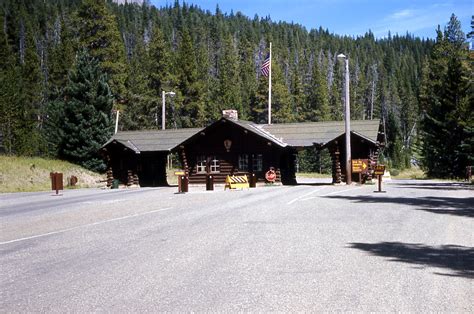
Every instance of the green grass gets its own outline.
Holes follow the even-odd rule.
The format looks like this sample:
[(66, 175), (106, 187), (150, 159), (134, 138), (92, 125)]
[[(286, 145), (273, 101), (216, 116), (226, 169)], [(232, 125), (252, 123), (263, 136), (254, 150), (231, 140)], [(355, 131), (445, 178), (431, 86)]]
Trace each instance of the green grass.
[(87, 170), (79, 166), (65, 161), (32, 157), (0, 156), (0, 193), (13, 192), (21, 192), (44, 191), (51, 190), (50, 172), (62, 172), (64, 187), (67, 188), (67, 178), (73, 175), (78, 178), (78, 182), (75, 188), (92, 187), (105, 186), (105, 183), (97, 182), (105, 179), (105, 175), (98, 174)]
[(401, 170), (398, 175), (394, 176), (395, 175), (391, 175), (392, 178), (397, 179), (427, 179), (426, 174), (418, 167), (412, 167), (412, 168)]

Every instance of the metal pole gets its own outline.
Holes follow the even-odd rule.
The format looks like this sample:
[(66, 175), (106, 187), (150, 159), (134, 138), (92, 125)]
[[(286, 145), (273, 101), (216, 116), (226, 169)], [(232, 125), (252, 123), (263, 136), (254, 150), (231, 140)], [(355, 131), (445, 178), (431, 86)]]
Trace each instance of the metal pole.
[(119, 115), (119, 110), (116, 111), (116, 115), (115, 130), (115, 135), (118, 131), (118, 127)]
[(162, 130), (165, 130), (165, 91), (162, 91)]
[(272, 76), (272, 44), (270, 41), (270, 49), (269, 56), (270, 60), (269, 67), (269, 82), (268, 101), (268, 123), (270, 126), (271, 122), (271, 96), (272, 86), (271, 82)]
[(349, 81), (350, 79), (349, 74), (349, 60), (347, 56), (345, 59), (345, 131), (346, 153), (346, 184), (351, 184), (352, 180), (351, 175), (351, 148), (350, 137), (351, 139), (350, 132), (350, 104)]

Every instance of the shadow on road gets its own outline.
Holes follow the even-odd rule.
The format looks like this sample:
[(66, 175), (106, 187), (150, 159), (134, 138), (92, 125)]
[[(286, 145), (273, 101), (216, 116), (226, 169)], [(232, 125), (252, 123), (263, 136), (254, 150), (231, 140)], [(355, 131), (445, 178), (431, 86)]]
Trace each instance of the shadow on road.
[(414, 206), (414, 208), (412, 209), (425, 211), (437, 214), (446, 214), (458, 216), (474, 217), (474, 197), (466, 198), (438, 197), (420, 197), (416, 198), (404, 197), (370, 196), (347, 196), (335, 195), (326, 197), (336, 199), (346, 199), (355, 202), (368, 204), (372, 203), (389, 204), (398, 204)]
[(297, 186), (333, 186), (333, 184), (331, 183), (325, 183), (309, 182), (308, 183), (302, 182), (298, 182), (298, 183), (294, 185)]
[(468, 183), (456, 182), (458, 183), (448, 182), (418, 182), (414, 183), (392, 183), (389, 185), (399, 188), (419, 189), (432, 190), (474, 190), (474, 186)]
[(386, 257), (391, 261), (421, 265), (429, 267), (436, 267), (448, 269), (453, 273), (434, 273), (439, 275), (461, 277), (474, 278), (474, 248), (454, 245), (447, 245), (436, 247), (414, 243), (388, 242), (381, 242), (379, 243), (350, 243), (350, 248), (358, 249), (372, 254), (370, 255)]

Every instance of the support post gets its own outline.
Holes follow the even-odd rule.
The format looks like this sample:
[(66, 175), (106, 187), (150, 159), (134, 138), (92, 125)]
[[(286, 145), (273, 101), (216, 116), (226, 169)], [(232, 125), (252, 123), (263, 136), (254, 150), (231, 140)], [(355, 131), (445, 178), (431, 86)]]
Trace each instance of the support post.
[(384, 176), (379, 174), (378, 177), (378, 190), (373, 192), (378, 193), (384, 193), (387, 191), (382, 191), (382, 176)]
[(165, 130), (165, 91), (162, 91), (162, 130)]
[(351, 144), (350, 139), (351, 141), (350, 130), (350, 97), (349, 84), (350, 80), (349, 73), (349, 61), (347, 57), (345, 59), (345, 129), (346, 151), (346, 184), (352, 184), (351, 171)]

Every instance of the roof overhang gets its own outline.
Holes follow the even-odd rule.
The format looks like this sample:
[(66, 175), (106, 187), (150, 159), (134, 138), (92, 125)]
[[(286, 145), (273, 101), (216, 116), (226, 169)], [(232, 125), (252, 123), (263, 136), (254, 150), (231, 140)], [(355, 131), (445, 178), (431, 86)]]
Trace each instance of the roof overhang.
[(139, 149), (134, 145), (132, 141), (128, 140), (124, 140), (112, 138), (108, 142), (104, 144), (101, 148), (102, 151), (107, 150), (107, 147), (113, 145), (121, 145), (137, 154), (139, 154), (141, 153)]
[[(336, 141), (340, 138), (345, 136), (345, 132), (337, 137), (325, 143), (313, 143), (317, 146), (322, 149), (325, 148), (331, 144)], [(372, 139), (365, 136), (355, 131), (351, 131), (350, 133), (362, 139), (375, 146), (377, 145), (376, 141), (372, 140)]]
[(245, 132), (250, 132), (255, 135), (263, 139), (268, 142), (270, 142), (275, 145), (282, 148), (287, 147), (288, 145), (268, 132), (263, 129), (260, 125), (255, 124), (251, 122), (240, 120), (235, 120), (224, 117), (211, 124), (205, 128), (197, 132), (193, 135), (187, 139), (177, 145), (170, 150), (175, 151), (179, 148), (188, 144), (194, 141), (201, 136), (211, 131), (220, 125), (224, 123), (229, 123), (242, 130)]

